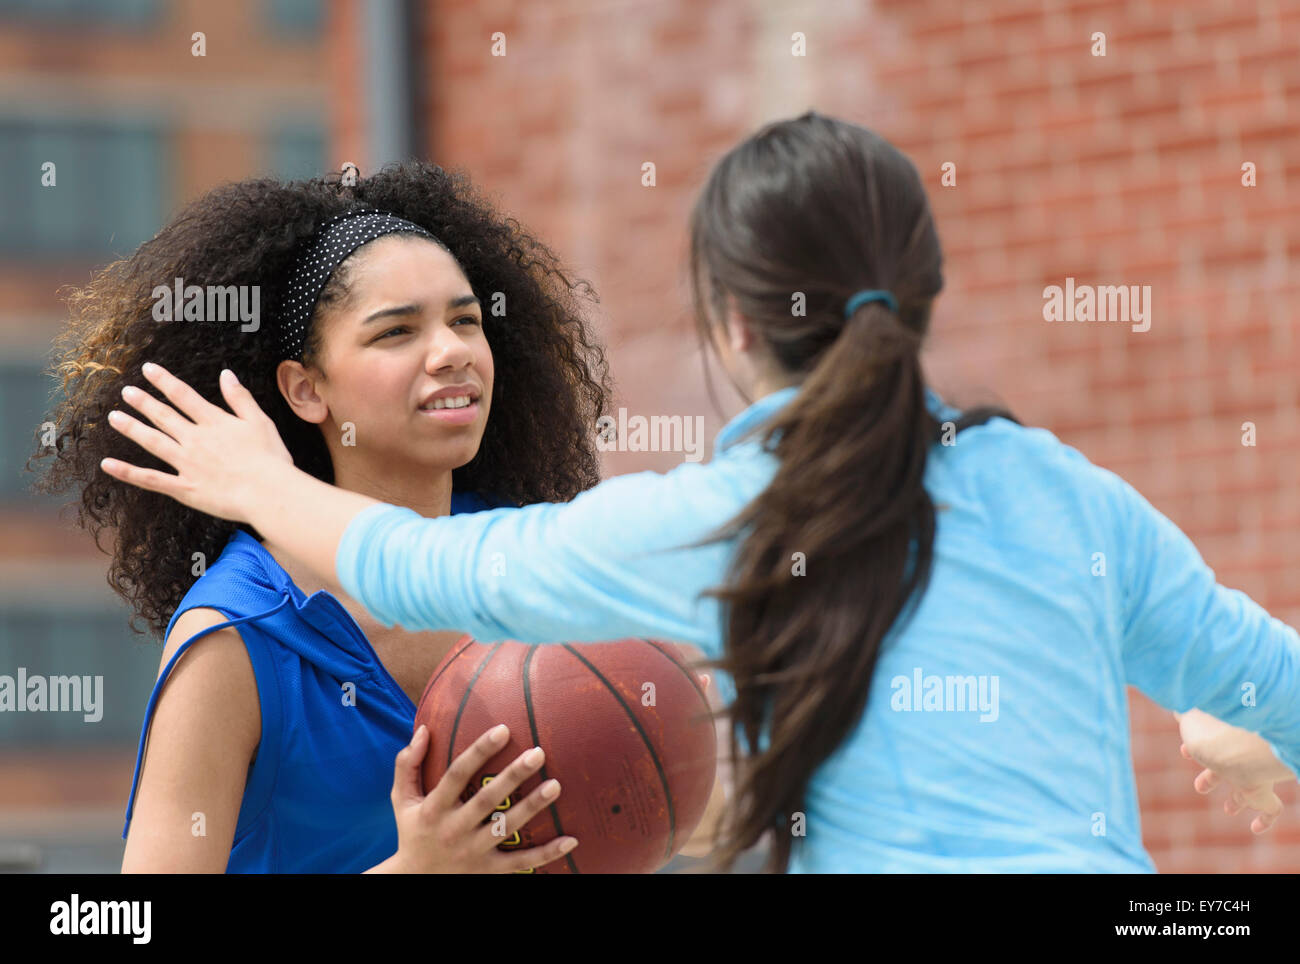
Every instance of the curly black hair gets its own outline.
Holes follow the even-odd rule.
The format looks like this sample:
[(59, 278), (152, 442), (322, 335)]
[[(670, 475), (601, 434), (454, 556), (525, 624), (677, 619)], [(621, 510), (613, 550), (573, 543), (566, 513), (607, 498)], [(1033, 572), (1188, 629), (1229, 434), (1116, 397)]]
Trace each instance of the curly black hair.
[[(193, 553), (215, 560), (240, 524), (223, 521), (111, 478), (98, 467), (105, 456), (167, 470), (166, 466), (108, 426), (107, 413), (122, 406), (120, 389), (129, 384), (152, 390), (140, 373), (146, 360), (161, 364), (220, 405), (219, 370), (230, 367), (275, 422), (298, 467), (330, 482), (334, 471), (319, 427), (297, 418), (276, 387), (277, 340), (265, 324), (258, 333), (241, 332), (241, 325), (154, 321), (154, 288), (183, 277), (185, 285), (259, 285), (261, 315), (273, 319), (285, 293), (287, 271), (298, 245), (329, 217), (362, 205), (393, 213), (429, 230), (448, 247), (485, 306), (496, 292), (504, 294), (508, 313), (487, 329), (496, 372), (488, 422), (476, 457), (453, 472), (453, 489), (487, 493), (508, 503), (565, 502), (601, 481), (593, 427), (611, 393), (606, 357), (583, 314), (598, 298), (589, 282), (568, 278), (555, 254), (514, 219), (498, 213), (464, 173), (413, 160), (345, 185), (339, 172), (299, 182), (253, 179), (223, 185), (200, 197), (129, 257), (107, 266), (69, 296), (70, 324), (57, 340), (53, 370), (64, 391), (53, 417), (59, 429), (54, 447), (39, 447), (27, 464), (47, 467), (34, 487), (43, 492), (78, 491), (77, 522), (94, 536), (97, 547), (106, 532), (113, 534), (108, 584), (133, 607), (132, 628), (141, 619), (160, 639), (181, 599), (194, 582)], [(320, 313), (346, 283), (340, 277), (323, 296), (312, 321), (307, 353), (314, 351)]]

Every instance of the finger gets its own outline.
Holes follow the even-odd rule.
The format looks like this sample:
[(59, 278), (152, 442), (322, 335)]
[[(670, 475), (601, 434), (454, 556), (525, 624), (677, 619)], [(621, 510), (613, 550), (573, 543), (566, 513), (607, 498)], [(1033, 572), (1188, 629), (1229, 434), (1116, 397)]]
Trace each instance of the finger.
[(147, 380), (161, 391), (168, 400), (195, 423), (202, 423), (210, 420), (218, 414), (228, 414), (206, 400), (190, 386), (160, 366), (152, 363), (145, 363), (142, 367), (142, 372)]
[(534, 774), (545, 763), (545, 753), (539, 747), (533, 747), (517, 756), (504, 771), (482, 786), (464, 806), (460, 815), (468, 824), (466, 831), (479, 824), (503, 804), (522, 782)]
[(121, 393), (124, 400), (144, 416), (155, 426), (174, 439), (179, 440), (183, 431), (193, 425), (171, 406), (157, 399), (147, 392), (133, 386), (124, 386)]
[(1261, 833), (1270, 828), (1282, 809), (1281, 801), (1272, 790), (1272, 784), (1247, 790), (1238, 789), (1233, 792), (1224, 807), (1226, 813), (1234, 816), (1247, 807), (1260, 812), (1251, 824), (1252, 833)]
[(428, 809), (448, 810), (453, 807), (474, 774), (504, 746), (509, 736), (508, 728), (502, 724), (479, 737), (472, 745), (454, 760), (435, 788), (426, 796), (424, 806)]
[(1256, 817), (1251, 826), (1252, 832), (1258, 834), (1264, 833), (1273, 826), (1282, 810), (1282, 801), (1275, 795), (1270, 792), (1271, 800), (1262, 808), (1262, 812)]
[(429, 743), (427, 727), (422, 724), (413, 735), (412, 739), (396, 756), (392, 797), (394, 804), (409, 803), (423, 799), (420, 774)]
[(1198, 794), (1209, 794), (1220, 782), (1220, 778), (1211, 770), (1205, 768), (1194, 780), (1194, 788)]
[(181, 501), (180, 495), (185, 489), (178, 476), (151, 469), (141, 468), (109, 457), (101, 461), (101, 468), (109, 475), (122, 481), (142, 489), (159, 493)]
[(257, 417), (267, 417), (256, 401), (251, 392), (240, 382), (232, 371), (228, 369), (223, 369), (219, 380), (222, 396), (235, 414), (239, 417), (245, 419), (253, 419)]
[(1180, 752), (1183, 757), (1188, 760), (1193, 760), (1193, 758), (1189, 752), (1185, 744), (1180, 744)]
[[(503, 828), (507, 839), (520, 830), (538, 813), (555, 803), (560, 795), (561, 787), (557, 780), (548, 780), (523, 799), (506, 810)], [(480, 829), (480, 833), (489, 838), (492, 846), (503, 842), (499, 831), (493, 834), (495, 818)]]
[(178, 468), (182, 450), (176, 441), (159, 430), (150, 427), (124, 412), (114, 410), (109, 412), (108, 419), (110, 426), (123, 435), (137, 444), (147, 452)]
[(540, 846), (518, 851), (501, 851), (493, 858), (494, 870), (504, 873), (524, 871), (545, 865), (559, 859), (576, 847), (578, 843), (577, 839), (572, 837), (562, 837)]

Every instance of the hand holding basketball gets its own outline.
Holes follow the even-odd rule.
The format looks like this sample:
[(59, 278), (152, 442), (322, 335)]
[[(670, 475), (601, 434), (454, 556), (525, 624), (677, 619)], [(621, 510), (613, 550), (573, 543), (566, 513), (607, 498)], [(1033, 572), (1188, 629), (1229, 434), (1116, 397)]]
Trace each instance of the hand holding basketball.
[[(478, 738), (452, 765), (428, 795), (421, 794), (421, 770), (430, 741), (427, 727), (420, 726), (412, 740), (396, 757), (392, 799), (399, 839), (394, 869), (407, 873), (507, 873), (537, 867), (562, 857), (568, 851), (561, 846), (574, 838), (564, 836), (527, 850), (505, 852), (498, 849), (501, 837), (482, 821), (523, 781), (534, 774), (544, 760), (544, 753), (530, 763), (523, 752), (494, 780), (480, 789), (466, 804), (458, 801), (472, 775), (499, 751), (510, 735), (504, 726), (492, 729)], [(506, 814), (506, 831), (511, 834), (560, 796), (558, 784), (550, 797), (545, 796), (545, 783)]]
[[(534, 857), (519, 864), (542, 873), (652, 873), (667, 864), (700, 824), (716, 780), (717, 740), (709, 699), (673, 644), (643, 638), (555, 645), (516, 642), (480, 643), (464, 635), (436, 668), (418, 704), (415, 720), (437, 736), (439, 747), (427, 752), (419, 786), (441, 792), (453, 771), (457, 776), (448, 787), (475, 805), (488, 787), (495, 796), (468, 818), (496, 823), (491, 841), (505, 853), (550, 853), (552, 840), (571, 834), (583, 842), (580, 850), (542, 868)], [(504, 722), (514, 736), (474, 758), (482, 729)], [(547, 816), (529, 820), (540, 808), (532, 804), (549, 776), (565, 785), (565, 797), (546, 801)], [(534, 743), (547, 751), (536, 772), (516, 776), (519, 759)], [(503, 814), (512, 817), (502, 828)]]

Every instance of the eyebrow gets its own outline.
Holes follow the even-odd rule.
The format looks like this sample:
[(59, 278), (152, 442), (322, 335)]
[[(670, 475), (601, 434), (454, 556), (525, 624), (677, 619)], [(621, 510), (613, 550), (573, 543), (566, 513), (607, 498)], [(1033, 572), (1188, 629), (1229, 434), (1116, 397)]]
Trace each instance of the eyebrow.
[[(363, 326), (373, 321), (392, 316), (407, 316), (420, 313), (422, 306), (414, 303), (410, 303), (377, 310), (362, 321)], [(481, 301), (475, 296), (471, 294), (459, 296), (448, 301), (445, 307), (448, 311), (471, 305), (475, 305), (482, 309)]]

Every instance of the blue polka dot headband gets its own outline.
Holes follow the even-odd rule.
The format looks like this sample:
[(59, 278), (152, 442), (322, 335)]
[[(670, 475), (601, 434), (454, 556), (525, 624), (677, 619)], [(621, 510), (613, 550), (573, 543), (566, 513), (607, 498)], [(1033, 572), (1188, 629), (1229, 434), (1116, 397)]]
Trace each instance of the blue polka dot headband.
[(860, 307), (864, 304), (877, 301), (884, 302), (892, 312), (898, 313), (898, 305), (894, 296), (886, 290), (861, 290), (849, 298), (844, 309), (844, 316), (846, 320)]
[(389, 234), (400, 233), (414, 234), (427, 238), (450, 252), (432, 233), (419, 225), (383, 211), (363, 208), (351, 210), (326, 220), (303, 245), (290, 270), (290, 280), (277, 327), (281, 358), (297, 360), (302, 356), (312, 316), (322, 290), (337, 267), (357, 249), (368, 242)]

